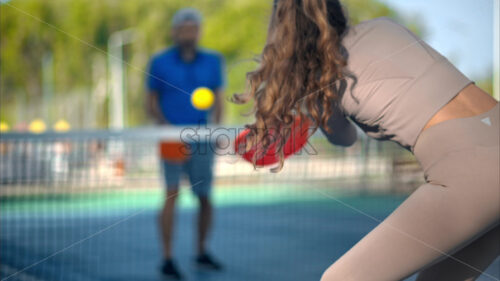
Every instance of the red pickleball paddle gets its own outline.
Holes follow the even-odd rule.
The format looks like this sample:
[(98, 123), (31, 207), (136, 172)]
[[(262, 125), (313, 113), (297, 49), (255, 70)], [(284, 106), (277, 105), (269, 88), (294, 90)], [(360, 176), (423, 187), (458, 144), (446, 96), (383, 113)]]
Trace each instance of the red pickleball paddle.
[[(286, 158), (296, 153), (306, 144), (309, 137), (309, 130), (310, 122), (307, 118), (301, 121), (301, 118), (297, 116), (292, 124), (290, 135), (283, 148), (284, 157)], [(242, 158), (251, 163), (256, 150), (255, 148), (243, 153), (239, 153), (239, 151), (245, 150), (246, 142), (246, 136), (250, 133), (250, 129), (247, 128), (240, 133), (236, 138), (234, 144), (235, 150)], [(266, 153), (263, 157), (257, 159), (256, 166), (266, 166), (275, 164), (279, 162), (279, 156), (276, 151), (276, 144), (274, 141), (269, 147)]]

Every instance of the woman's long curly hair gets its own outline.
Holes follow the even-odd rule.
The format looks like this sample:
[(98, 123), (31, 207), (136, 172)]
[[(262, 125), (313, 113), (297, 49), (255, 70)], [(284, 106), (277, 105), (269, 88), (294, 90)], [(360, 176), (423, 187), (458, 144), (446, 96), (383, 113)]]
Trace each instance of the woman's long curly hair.
[(331, 130), (326, 125), (336, 103), (340, 100), (343, 90), (339, 83), (346, 77), (353, 77), (345, 68), (347, 64), (347, 53), (342, 44), (342, 39), (348, 29), (347, 19), (342, 6), (338, 0), (275, 0), (273, 11), (268, 31), (267, 42), (259, 59), (260, 65), (257, 70), (247, 73), (248, 88), (245, 93), (233, 95), (233, 102), (241, 104), (254, 100), (253, 111), (255, 115), (255, 123), (245, 126), (251, 130), (247, 137), (247, 145), (246, 150), (255, 149), (254, 162), (265, 154), (274, 141), (281, 165), (271, 171), (279, 171), (283, 167), (284, 159), (283, 147), (290, 134), (290, 128), (296, 117), (309, 118), (315, 126), (313, 130), (322, 125), (330, 134)]

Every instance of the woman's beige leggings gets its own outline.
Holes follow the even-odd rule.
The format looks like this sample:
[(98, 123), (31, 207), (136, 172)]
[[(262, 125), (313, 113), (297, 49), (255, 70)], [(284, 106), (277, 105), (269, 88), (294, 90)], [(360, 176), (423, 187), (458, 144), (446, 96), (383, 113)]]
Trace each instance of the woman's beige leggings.
[[(428, 128), (421, 133), (414, 148), (414, 154), (424, 171), (426, 182), (413, 193), (389, 216), (325, 271), (321, 281), (390, 281), (401, 280), (419, 271), (418, 281), (426, 280), (475, 280), (499, 254), (500, 248), (500, 164), (499, 137), (500, 107), (498, 103), (494, 108), (479, 115), (444, 121)], [(499, 276), (484, 275), (489, 280), (498, 280)]]

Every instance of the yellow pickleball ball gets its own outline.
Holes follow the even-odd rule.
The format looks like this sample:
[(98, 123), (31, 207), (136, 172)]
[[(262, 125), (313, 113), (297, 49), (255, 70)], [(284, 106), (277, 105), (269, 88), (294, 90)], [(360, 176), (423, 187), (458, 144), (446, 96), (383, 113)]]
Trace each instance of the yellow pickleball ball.
[(201, 110), (206, 110), (210, 108), (213, 104), (215, 99), (214, 93), (209, 88), (203, 87), (199, 87), (193, 91), (193, 93), (191, 96), (191, 100), (192, 104), (196, 109)]
[(34, 119), (29, 125), (29, 131), (31, 131), (33, 133), (43, 133), (46, 129), (46, 125), (44, 121), (40, 119)]
[(8, 132), (10, 129), (9, 125), (5, 122), (1, 121), (3, 122), (0, 122), (0, 132)]
[(65, 120), (64, 119), (60, 119), (54, 124), (53, 129), (57, 132), (65, 132), (70, 130), (71, 128), (70, 124)]

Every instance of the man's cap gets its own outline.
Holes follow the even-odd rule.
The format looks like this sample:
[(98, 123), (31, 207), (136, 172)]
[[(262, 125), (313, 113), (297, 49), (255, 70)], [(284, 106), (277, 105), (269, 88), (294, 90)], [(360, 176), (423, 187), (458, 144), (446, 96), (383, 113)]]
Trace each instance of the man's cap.
[(175, 27), (180, 25), (184, 23), (185, 22), (190, 21), (194, 22), (198, 25), (200, 25), (202, 20), (202, 18), (201, 14), (197, 9), (191, 8), (185, 8), (178, 10), (173, 17), (172, 22), (172, 27)]

